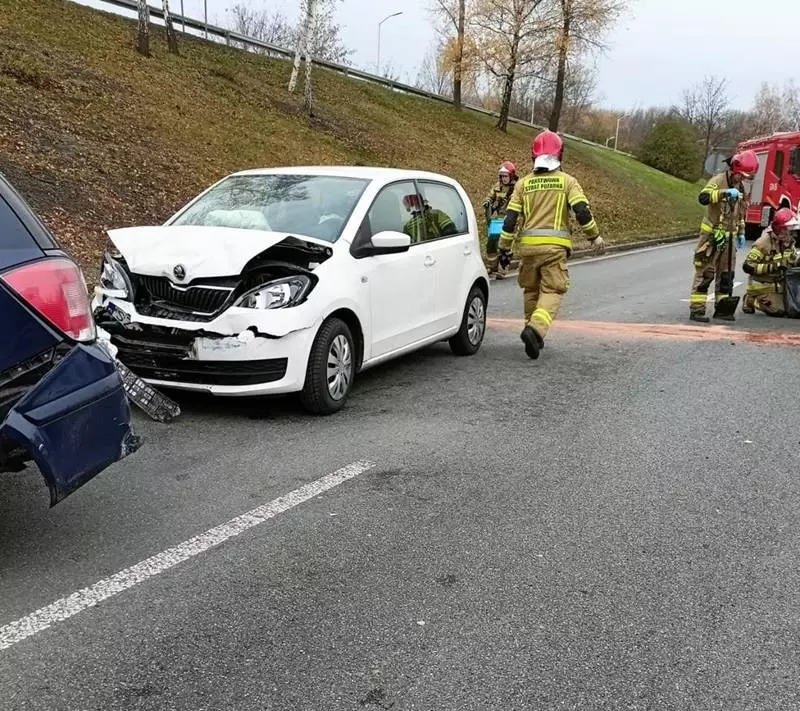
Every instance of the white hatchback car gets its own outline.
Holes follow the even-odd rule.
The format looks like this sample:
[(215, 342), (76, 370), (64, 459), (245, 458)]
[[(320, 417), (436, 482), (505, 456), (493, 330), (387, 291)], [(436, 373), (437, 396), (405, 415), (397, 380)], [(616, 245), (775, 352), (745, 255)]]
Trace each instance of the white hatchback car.
[(448, 340), (455, 354), (472, 355), (480, 348), (485, 332), (489, 280), (481, 256), (476, 219), (468, 196), (456, 180), (434, 173), (365, 167), (295, 167), (245, 171), (226, 177), (199, 195), (162, 226), (112, 229), (93, 303), (97, 324), (109, 332), (121, 361), (153, 385), (231, 396), (264, 395), (299, 392), (305, 406), (314, 413), (332, 413), (342, 408), (358, 371), (438, 341)]

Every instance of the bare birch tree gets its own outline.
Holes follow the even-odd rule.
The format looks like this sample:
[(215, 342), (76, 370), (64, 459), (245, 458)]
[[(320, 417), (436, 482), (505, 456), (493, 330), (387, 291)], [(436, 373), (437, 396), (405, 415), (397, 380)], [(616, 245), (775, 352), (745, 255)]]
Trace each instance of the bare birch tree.
[(138, 16), (137, 37), (136, 50), (144, 56), (150, 56), (149, 39), (149, 10), (147, 0), (138, 0)]
[(438, 42), (427, 51), (419, 67), (416, 82), (417, 87), (438, 95), (448, 96), (451, 85), (452, 73), (447, 65), (442, 42)]
[[(282, 48), (296, 47), (302, 34), (305, 17), (304, 13), (296, 25), (291, 24), (284, 13), (278, 9), (269, 11), (255, 9), (240, 2), (232, 7), (229, 14), (231, 19), (230, 28), (239, 34), (257, 39)], [(317, 0), (316, 20), (311, 37), (311, 53), (314, 58), (348, 65), (353, 51), (346, 48), (342, 40), (341, 27), (336, 23), (334, 13), (338, 0)], [(255, 50), (269, 55), (269, 50)]]
[(769, 134), (784, 130), (786, 123), (783, 98), (778, 87), (774, 87), (766, 82), (763, 82), (756, 96), (753, 112), (753, 132), (759, 134)]
[(169, 6), (169, 0), (162, 0), (163, 16), (168, 46), (168, 51), (173, 54), (178, 55), (179, 51), (178, 40)]
[(701, 83), (697, 91), (698, 101), (697, 125), (704, 143), (704, 150), (703, 159), (707, 156), (712, 143), (720, 129), (729, 103), (727, 91), (727, 79), (713, 76), (707, 76)]
[(288, 88), (290, 92), (294, 93), (297, 87), (301, 62), (305, 60), (304, 99), (304, 106), (309, 114), (313, 114), (313, 90), (311, 82), (312, 63), (311, 50), (311, 39), (314, 28), (316, 17), (317, 0), (303, 0), (305, 12), (302, 27), (296, 48), (292, 72)]
[(784, 88), (784, 110), (786, 126), (787, 130), (796, 131), (800, 131), (800, 90), (794, 79), (790, 79), (786, 84)]

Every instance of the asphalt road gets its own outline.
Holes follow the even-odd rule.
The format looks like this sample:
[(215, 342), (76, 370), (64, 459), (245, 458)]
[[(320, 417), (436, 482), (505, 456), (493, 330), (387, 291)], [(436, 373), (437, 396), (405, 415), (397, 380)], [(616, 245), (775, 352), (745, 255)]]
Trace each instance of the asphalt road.
[(522, 298), (514, 280), (492, 283), (491, 330), (479, 355), (458, 360), (442, 345), (363, 374), (347, 409), (333, 418), (307, 418), (291, 401), (248, 402), (181, 397), (184, 415), (170, 426), (137, 419), (146, 446), (105, 473), (51, 511), (37, 472), (0, 477), (0, 643), (10, 623), (344, 467), (365, 460), (372, 468), (270, 518), (207, 550), (150, 571), (113, 596), (0, 650), (0, 709), (307, 710), (635, 709), (778, 710), (800, 708), (800, 506), (797, 366), (800, 322), (743, 316), (731, 327), (687, 328), (691, 248), (684, 244), (571, 266), (572, 288), (540, 361), (528, 361), (518, 337)]

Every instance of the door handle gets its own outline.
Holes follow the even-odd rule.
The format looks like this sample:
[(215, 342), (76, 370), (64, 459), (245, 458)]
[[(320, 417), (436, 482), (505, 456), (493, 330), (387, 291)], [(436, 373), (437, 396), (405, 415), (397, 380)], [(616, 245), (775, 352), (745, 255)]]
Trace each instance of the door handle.
[(469, 256), (472, 252), (472, 250), (471, 246), (468, 245), (464, 247), (463, 253), (465, 256)]
[(432, 256), (428, 255), (425, 258), (424, 262), (424, 266), (428, 267), (433, 266), (436, 262), (436, 261)]

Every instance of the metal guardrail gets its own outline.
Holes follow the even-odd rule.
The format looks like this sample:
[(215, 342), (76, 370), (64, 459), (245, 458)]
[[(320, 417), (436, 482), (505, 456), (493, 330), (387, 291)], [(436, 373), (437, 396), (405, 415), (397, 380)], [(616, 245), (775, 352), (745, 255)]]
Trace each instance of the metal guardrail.
[[(221, 27), (212, 25), (193, 18), (171, 13), (174, 26), (185, 27), (224, 41), (228, 45), (233, 47), (235, 42), (246, 49), (251, 48), (279, 57), (292, 58), (296, 52)], [(452, 105), (453, 101), (451, 98), (430, 92), (407, 84), (382, 77), (348, 66), (323, 60), (313, 59), (316, 65), (341, 74), (374, 83), (396, 91)], [(635, 157), (631, 154), (612, 149), (605, 145), (597, 143), (569, 134), (561, 133), (563, 137), (572, 141), (595, 147), (620, 155)], [(105, 4), (136, 12), (138, 7), (136, 0), (98, 0)], [(463, 104), (464, 108), (485, 115), (497, 118), (499, 113), (475, 105)], [(541, 130), (545, 127), (525, 120), (509, 116), (509, 122)], [(149, 6), (151, 16), (163, 20), (163, 12), (160, 8)], [(72, 0), (79, 4), (81, 0)]]

